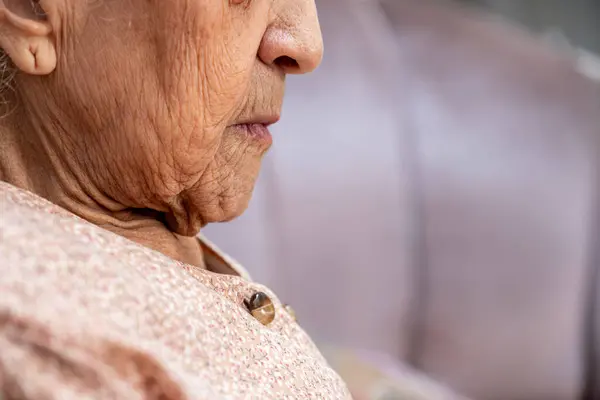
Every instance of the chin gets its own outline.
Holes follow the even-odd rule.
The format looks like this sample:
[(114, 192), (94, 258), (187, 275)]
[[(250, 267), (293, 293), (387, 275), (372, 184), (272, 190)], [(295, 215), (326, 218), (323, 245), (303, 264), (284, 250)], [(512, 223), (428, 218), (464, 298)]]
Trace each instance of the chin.
[(186, 224), (189, 228), (184, 230), (188, 231), (186, 236), (197, 235), (202, 228), (211, 223), (220, 223), (232, 221), (242, 215), (247, 209), (253, 192), (250, 192), (230, 197), (220, 196), (216, 202), (196, 208), (197, 212), (192, 211), (188, 212), (188, 220)]
[(228, 222), (242, 215), (247, 209), (252, 196), (256, 181), (259, 163), (245, 163), (243, 173), (236, 171), (224, 179), (199, 180), (195, 185), (177, 195), (176, 207), (172, 207), (170, 211), (177, 214), (168, 221), (171, 230), (181, 235), (188, 236), (194, 236), (205, 226), (212, 223)]
[(252, 196), (252, 191), (248, 195), (240, 196), (234, 203), (233, 201), (231, 205), (224, 208), (224, 213), (221, 219), (217, 221), (212, 222), (228, 222), (233, 220), (241, 216), (247, 209)]

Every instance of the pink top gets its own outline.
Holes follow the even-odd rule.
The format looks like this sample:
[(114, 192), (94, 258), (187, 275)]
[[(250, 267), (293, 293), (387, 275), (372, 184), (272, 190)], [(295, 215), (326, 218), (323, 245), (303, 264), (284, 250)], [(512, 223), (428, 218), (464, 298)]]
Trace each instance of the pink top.
[[(207, 265), (227, 274), (195, 269), (91, 224), (35, 195), (0, 181), (0, 397), (26, 399), (118, 399), (351, 399), (346, 386), (329, 366), (305, 332), (297, 325), (272, 292), (235, 272), (237, 267), (212, 247), (205, 250)], [(243, 302), (258, 291), (265, 292), (273, 301), (276, 311), (275, 320), (266, 327), (252, 317)]]

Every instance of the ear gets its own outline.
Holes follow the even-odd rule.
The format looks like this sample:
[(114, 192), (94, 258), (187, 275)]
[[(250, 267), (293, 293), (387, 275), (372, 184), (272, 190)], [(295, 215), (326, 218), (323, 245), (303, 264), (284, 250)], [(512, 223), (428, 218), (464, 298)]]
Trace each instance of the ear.
[(53, 72), (56, 66), (56, 51), (52, 35), (52, 28), (48, 21), (24, 17), (7, 8), (4, 0), (0, 0), (0, 46), (11, 59), (14, 65), (19, 69), (25, 73), (35, 75), (45, 75)]

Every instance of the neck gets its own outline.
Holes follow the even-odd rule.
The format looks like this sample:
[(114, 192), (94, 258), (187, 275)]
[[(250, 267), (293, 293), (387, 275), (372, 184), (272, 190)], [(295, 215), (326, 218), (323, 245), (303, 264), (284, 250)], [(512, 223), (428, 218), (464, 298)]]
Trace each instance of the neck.
[(77, 165), (78, 155), (65, 149), (59, 132), (52, 132), (32, 122), (17, 109), (0, 121), (0, 180), (34, 193), (96, 225), (182, 262), (204, 268), (202, 251), (195, 237), (185, 237), (171, 232), (165, 224), (161, 213), (148, 209), (131, 209), (108, 197), (102, 189), (94, 186), (91, 181)]

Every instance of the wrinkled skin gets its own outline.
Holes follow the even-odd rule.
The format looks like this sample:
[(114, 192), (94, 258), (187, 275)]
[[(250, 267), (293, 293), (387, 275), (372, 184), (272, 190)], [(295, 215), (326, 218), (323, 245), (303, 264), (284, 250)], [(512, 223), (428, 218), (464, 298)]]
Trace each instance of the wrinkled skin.
[[(4, 13), (0, 21), (3, 37), (0, 43), (19, 67), (19, 53), (9, 51), (22, 39), (31, 40), (31, 30), (24, 34), (14, 21), (17, 17), (49, 28), (28, 50), (35, 61), (30, 68), (25, 63), (16, 79), (15, 111), (2, 125), (4, 144), (0, 160), (2, 179), (34, 191), (89, 220), (140, 242), (153, 235), (152, 231), (135, 231), (147, 220), (159, 221), (177, 236), (192, 237), (207, 223), (229, 220), (241, 214), (247, 206), (263, 157), (271, 141), (233, 128), (235, 124), (277, 120), (280, 113), (286, 73), (308, 73), (319, 65), (322, 54), (322, 43), (313, 0), (253, 0), (228, 2), (221, 0), (109, 0), (91, 1), (69, 0), (41, 0), (39, 4), (46, 14), (44, 18), (37, 17), (27, 0), (5, 0), (0, 3)], [(164, 249), (163, 243), (143, 243), (181, 259), (175, 252)]]

